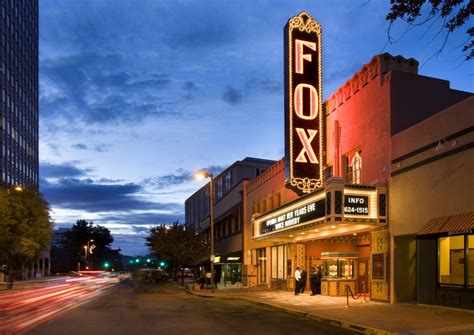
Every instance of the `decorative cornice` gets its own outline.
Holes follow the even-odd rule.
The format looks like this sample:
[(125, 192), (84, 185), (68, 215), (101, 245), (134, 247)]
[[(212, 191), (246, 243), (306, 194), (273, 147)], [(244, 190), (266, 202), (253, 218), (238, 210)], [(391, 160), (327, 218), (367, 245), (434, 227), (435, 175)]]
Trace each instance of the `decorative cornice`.
[(371, 61), (363, 66), (362, 70), (358, 72), (325, 101), (324, 106), (326, 114), (331, 113), (354, 95), (372, 80), (381, 75), (393, 70), (417, 74), (418, 72), (418, 62), (416, 59), (412, 58), (407, 59), (399, 55), (395, 57), (388, 53), (384, 53), (373, 57)]

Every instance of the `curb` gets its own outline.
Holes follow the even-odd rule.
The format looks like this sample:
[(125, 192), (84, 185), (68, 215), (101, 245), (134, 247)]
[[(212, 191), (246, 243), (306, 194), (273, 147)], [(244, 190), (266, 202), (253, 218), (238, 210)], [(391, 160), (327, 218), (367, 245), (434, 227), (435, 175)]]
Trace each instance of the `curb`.
[(297, 316), (306, 318), (337, 327), (354, 331), (365, 334), (388, 335), (396, 334), (389, 331), (384, 330), (362, 325), (345, 321), (318, 316), (317, 315), (286, 307), (281, 306), (258, 300), (246, 297), (237, 296), (233, 297), (218, 295), (212, 296), (198, 293), (183, 287), (179, 287), (183, 290), (188, 293), (202, 298), (228, 300), (243, 300), (258, 305), (270, 308)]

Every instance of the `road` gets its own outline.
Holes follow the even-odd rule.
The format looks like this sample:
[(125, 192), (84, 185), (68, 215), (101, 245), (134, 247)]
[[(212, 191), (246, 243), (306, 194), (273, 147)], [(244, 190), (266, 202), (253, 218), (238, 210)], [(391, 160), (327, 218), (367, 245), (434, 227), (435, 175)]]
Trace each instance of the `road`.
[(130, 282), (118, 286), (105, 295), (79, 307), (27, 332), (27, 335), (76, 334), (105, 334), (109, 335), (122, 334), (132, 335), (161, 334), (207, 334), (217, 334), (221, 335), (242, 334), (353, 334), (353, 332), (257, 305), (245, 301), (202, 298), (187, 293), (171, 283), (163, 283), (155, 285), (136, 284)]

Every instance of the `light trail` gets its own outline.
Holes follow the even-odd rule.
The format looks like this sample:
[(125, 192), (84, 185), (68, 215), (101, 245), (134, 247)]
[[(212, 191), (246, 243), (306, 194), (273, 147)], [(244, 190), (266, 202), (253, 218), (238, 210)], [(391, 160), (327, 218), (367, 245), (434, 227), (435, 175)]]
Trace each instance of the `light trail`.
[(67, 278), (62, 282), (55, 285), (42, 288), (26, 290), (9, 294), (0, 295), (0, 334), (14, 334), (32, 328), (50, 320), (65, 312), (75, 308), (96, 298), (118, 283), (118, 278), (85, 276), (77, 278)]

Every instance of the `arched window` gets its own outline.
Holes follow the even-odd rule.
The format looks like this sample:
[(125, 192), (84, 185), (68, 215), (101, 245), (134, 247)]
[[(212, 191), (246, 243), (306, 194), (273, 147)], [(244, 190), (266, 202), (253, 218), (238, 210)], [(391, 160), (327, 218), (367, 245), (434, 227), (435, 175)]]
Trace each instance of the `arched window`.
[(362, 162), (361, 151), (358, 151), (348, 157), (347, 162), (347, 182), (353, 184), (361, 184), (361, 176)]

